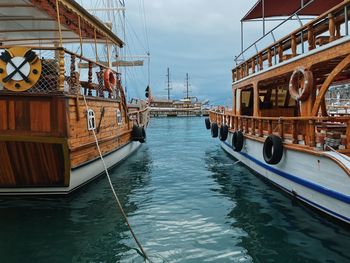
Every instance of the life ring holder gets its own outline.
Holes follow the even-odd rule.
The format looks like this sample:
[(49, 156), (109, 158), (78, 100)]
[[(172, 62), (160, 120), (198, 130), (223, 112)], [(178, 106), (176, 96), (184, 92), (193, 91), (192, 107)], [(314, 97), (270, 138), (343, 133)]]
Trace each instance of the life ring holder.
[(26, 91), (30, 89), (37, 84), (41, 76), (42, 69), (42, 65), (41, 61), (37, 55), (32, 49), (25, 47), (13, 47), (3, 51), (0, 55), (0, 83), (8, 90), (15, 92), (22, 92)]
[(111, 92), (116, 88), (117, 80), (114, 73), (109, 69), (106, 69), (104, 72), (104, 84), (106, 89), (110, 92)]
[[(297, 101), (304, 101), (308, 99), (309, 97), (314, 84), (314, 80), (312, 71), (309, 70), (302, 67), (298, 67), (300, 68), (295, 69), (290, 79), (289, 86), (289, 92), (292, 98)], [(302, 80), (300, 84), (300, 75), (302, 76)]]

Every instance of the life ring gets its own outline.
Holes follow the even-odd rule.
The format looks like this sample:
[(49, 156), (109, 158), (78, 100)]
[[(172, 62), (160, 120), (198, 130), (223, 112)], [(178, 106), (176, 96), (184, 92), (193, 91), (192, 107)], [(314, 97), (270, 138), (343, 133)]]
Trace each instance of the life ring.
[(211, 126), (210, 121), (210, 119), (209, 118), (205, 118), (205, 123), (206, 129), (208, 129), (209, 130)]
[(110, 92), (112, 92), (114, 88), (115, 89), (117, 82), (115, 75), (110, 69), (106, 69), (104, 72), (104, 84), (106, 89)]
[(304, 101), (308, 99), (309, 97), (314, 84), (313, 72), (304, 68), (297, 68), (293, 73), (290, 79), (289, 86), (289, 92), (292, 98), (298, 101)]
[(269, 164), (274, 165), (278, 164), (281, 160), (283, 155), (283, 142), (281, 138), (281, 137), (275, 135), (271, 135), (266, 138), (266, 139), (264, 143), (263, 150), (263, 155), (265, 162)]
[(218, 124), (216, 123), (211, 123), (211, 134), (213, 138), (219, 137), (218, 136)]
[(235, 131), (232, 136), (232, 147), (234, 151), (239, 152), (243, 149), (244, 140), (244, 136), (242, 132), (240, 131)]
[(224, 125), (221, 125), (219, 132), (219, 139), (222, 141), (226, 141), (226, 140), (228, 136), (228, 131), (229, 129), (227, 125), (223, 124)]
[(146, 140), (146, 132), (144, 128), (145, 127), (139, 127), (141, 126), (134, 125), (132, 131), (132, 140), (135, 141), (139, 141), (140, 143), (144, 143)]
[(21, 92), (29, 90), (37, 84), (42, 74), (42, 63), (38, 56), (32, 49), (24, 47), (14, 47), (4, 50), (0, 55), (0, 84), (8, 90), (15, 92)]

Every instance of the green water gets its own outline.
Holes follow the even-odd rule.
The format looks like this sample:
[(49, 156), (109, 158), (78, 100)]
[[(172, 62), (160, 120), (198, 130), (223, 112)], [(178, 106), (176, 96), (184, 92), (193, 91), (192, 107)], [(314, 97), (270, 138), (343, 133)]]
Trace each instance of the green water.
[[(328, 219), (288, 197), (225, 154), (219, 146), (219, 139), (212, 139), (209, 132), (204, 128), (204, 118), (179, 118), (177, 119), (153, 119), (148, 130), (148, 141), (133, 156), (111, 171), (113, 182), (128, 215), (130, 222), (153, 262), (274, 262), (279, 263), (300, 262), (350, 262), (350, 229)], [(102, 177), (69, 198), (0, 199), (0, 262), (143, 262), (116, 206), (106, 178)]]

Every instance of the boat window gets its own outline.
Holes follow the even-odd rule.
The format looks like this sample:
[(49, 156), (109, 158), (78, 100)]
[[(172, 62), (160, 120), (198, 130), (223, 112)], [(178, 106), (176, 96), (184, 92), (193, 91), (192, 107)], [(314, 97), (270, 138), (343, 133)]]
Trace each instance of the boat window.
[(249, 88), (241, 91), (241, 115), (252, 116), (253, 114), (253, 88)]
[(239, 89), (240, 90), (236, 90), (236, 112), (240, 112), (241, 102), (241, 90)]
[(292, 117), (296, 115), (295, 107), (296, 103), (290, 96), (287, 84), (284, 86), (267, 86), (267, 85), (259, 88), (259, 96), (260, 100), (259, 105), (260, 115), (264, 117), (265, 116), (278, 117), (285, 116)]
[(93, 110), (92, 109), (88, 109), (87, 113), (87, 117), (88, 129), (90, 131), (92, 131), (96, 129), (95, 118), (95, 114)]
[(123, 121), (122, 120), (122, 114), (120, 110), (121, 109), (117, 109), (117, 121), (118, 125), (122, 125)]

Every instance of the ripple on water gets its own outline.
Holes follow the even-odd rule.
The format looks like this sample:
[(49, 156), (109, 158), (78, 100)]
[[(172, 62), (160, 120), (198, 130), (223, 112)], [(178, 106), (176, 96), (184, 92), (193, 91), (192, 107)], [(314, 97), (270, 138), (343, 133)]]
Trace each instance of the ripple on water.
[[(242, 262), (311, 263), (350, 262), (350, 237), (348, 229), (323, 219), (320, 215), (291, 200), (229, 157), (219, 146), (218, 140), (210, 138), (210, 133), (204, 127), (204, 118), (170, 119), (152, 119), (148, 132), (148, 141), (133, 156), (111, 171), (113, 182), (134, 229), (153, 262)], [(101, 178), (68, 199), (0, 199), (0, 223), (2, 227), (0, 241), (0, 262), (144, 262), (140, 256), (114, 201), (106, 179)]]

